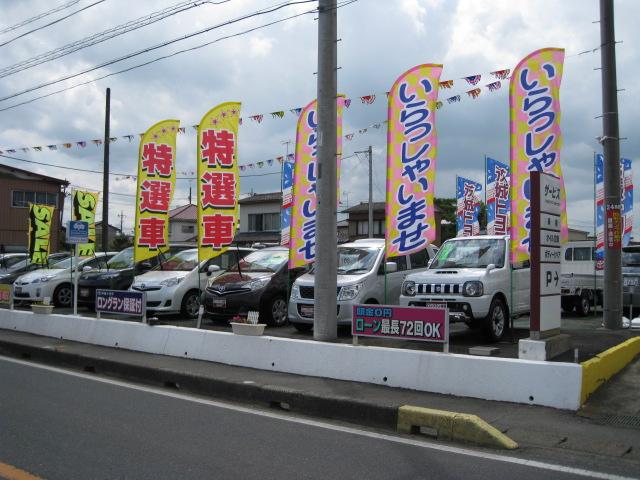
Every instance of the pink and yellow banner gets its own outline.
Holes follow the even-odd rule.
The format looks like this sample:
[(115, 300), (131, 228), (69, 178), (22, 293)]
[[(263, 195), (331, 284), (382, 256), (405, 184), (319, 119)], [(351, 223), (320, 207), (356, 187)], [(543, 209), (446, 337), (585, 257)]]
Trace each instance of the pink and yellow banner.
[(436, 238), (436, 228), (434, 214), (434, 193), (437, 147), (437, 136), (435, 124), (435, 117), (442, 64), (423, 64), (412, 68), (398, 78), (389, 92), (388, 103), (386, 227), (386, 257), (412, 253), (421, 250)]
[(241, 104), (237, 102), (226, 102), (215, 107), (205, 114), (198, 127), (197, 163), (198, 187), (197, 191), (198, 245), (198, 256), (200, 261), (215, 257), (225, 252), (232, 243), (239, 225), (239, 209), (238, 200), (240, 189), (237, 148), (239, 119)]
[(560, 161), (560, 153), (562, 142), (560, 123), (560, 103), (559, 94), (563, 69), (564, 49), (554, 48), (545, 48), (534, 52), (523, 59), (514, 70), (510, 82), (510, 149), (512, 184), (511, 195), (511, 257), (514, 265), (530, 260), (530, 231), (531, 221), (530, 198), (530, 172), (535, 171), (549, 173), (559, 178), (561, 183), (561, 238), (564, 243), (568, 237), (566, 206), (566, 195)]
[(139, 145), (137, 188), (137, 198), (134, 239), (134, 262), (139, 262), (156, 256), (167, 251), (169, 247), (169, 224), (168, 213), (175, 186), (176, 137), (179, 126), (179, 120), (165, 120), (154, 125), (143, 134)]
[[(317, 167), (317, 102), (316, 99), (303, 108), (298, 120), (296, 136), (295, 158), (293, 188), (293, 200), (291, 212), (289, 267), (295, 268), (304, 266), (314, 261), (315, 257), (316, 235), (316, 208), (317, 204), (316, 193)], [(345, 96), (339, 95), (337, 101), (337, 176), (339, 185), (341, 155), (342, 157), (342, 120)], [(340, 196), (338, 192), (338, 203)]]

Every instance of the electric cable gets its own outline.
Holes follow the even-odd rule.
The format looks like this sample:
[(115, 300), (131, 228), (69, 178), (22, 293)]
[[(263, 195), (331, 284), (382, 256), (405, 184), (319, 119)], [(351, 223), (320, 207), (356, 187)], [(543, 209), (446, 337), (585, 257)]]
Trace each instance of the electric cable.
[(18, 23), (0, 30), (0, 35), (4, 34), (34, 22), (40, 19), (68, 8), (80, 2), (80, 0), (73, 0), (69, 2), (37, 15), (29, 18)]

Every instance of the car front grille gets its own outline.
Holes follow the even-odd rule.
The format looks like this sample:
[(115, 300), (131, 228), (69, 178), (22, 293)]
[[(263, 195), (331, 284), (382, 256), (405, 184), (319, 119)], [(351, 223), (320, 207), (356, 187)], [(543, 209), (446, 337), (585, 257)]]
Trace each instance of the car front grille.
[(463, 284), (435, 283), (416, 283), (416, 294), (461, 294)]
[[(313, 299), (314, 297), (314, 286), (304, 286), (300, 285), (299, 287), (300, 295), (301, 298), (309, 299)], [(335, 293), (339, 294), (341, 287), (339, 286), (337, 288), (337, 292)]]

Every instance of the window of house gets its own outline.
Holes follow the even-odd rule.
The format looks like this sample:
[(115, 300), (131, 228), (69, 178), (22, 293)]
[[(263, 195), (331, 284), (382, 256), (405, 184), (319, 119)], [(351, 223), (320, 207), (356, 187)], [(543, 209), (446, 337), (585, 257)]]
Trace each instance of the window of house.
[(194, 225), (187, 225), (183, 224), (182, 226), (181, 224), (181, 232), (184, 233), (194, 233)]
[(568, 261), (572, 261), (573, 248), (567, 248), (565, 252), (565, 260)]
[(35, 203), (49, 205), (57, 207), (58, 194), (50, 192), (39, 192), (15, 190), (12, 193), (12, 207), (25, 208), (29, 207), (29, 203)]
[(587, 261), (591, 260), (591, 248), (589, 247), (575, 247), (573, 253), (573, 260), (576, 261)]
[(254, 232), (271, 231), (279, 231), (281, 227), (280, 222), (280, 212), (274, 213), (248, 214), (248, 231)]
[(368, 226), (368, 221), (364, 220), (361, 220), (357, 222), (357, 235), (368, 235), (369, 231)]

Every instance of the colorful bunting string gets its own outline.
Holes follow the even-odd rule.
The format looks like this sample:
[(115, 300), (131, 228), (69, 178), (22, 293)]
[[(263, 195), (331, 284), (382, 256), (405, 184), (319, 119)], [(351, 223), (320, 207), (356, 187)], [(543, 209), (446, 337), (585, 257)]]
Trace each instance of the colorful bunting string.
[(463, 77), (463, 79), (467, 81), (469, 85), (476, 85), (480, 82), (481, 78), (481, 75), (473, 75), (471, 76)]
[(510, 69), (504, 69), (502, 70), (498, 70), (490, 73), (496, 78), (501, 79), (507, 79), (510, 73)]
[(500, 81), (496, 81), (486, 85), (487, 88), (492, 92), (497, 90), (501, 88), (501, 83)]
[(344, 106), (347, 108), (349, 108), (351, 104), (351, 99), (347, 98), (344, 101)]
[(447, 103), (451, 104), (452, 103), (460, 102), (461, 101), (461, 97), (460, 95), (456, 95), (446, 99)]
[(271, 112), (272, 119), (273, 118), (283, 118), (285, 113), (284, 111), (277, 111), (275, 112)]
[(441, 88), (449, 89), (452, 88), (454, 84), (454, 80), (445, 80), (447, 81), (443, 81), (439, 82), (440, 89)]
[(481, 89), (479, 88), (477, 88), (466, 92), (466, 94), (470, 96), (474, 99), (476, 99), (480, 94), (481, 93)]
[(375, 102), (376, 96), (375, 94), (373, 94), (369, 95), (361, 96), (360, 99), (363, 104), (371, 105), (372, 104)]

